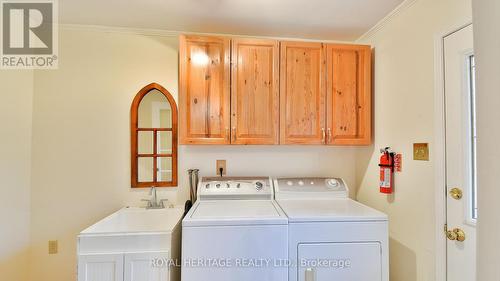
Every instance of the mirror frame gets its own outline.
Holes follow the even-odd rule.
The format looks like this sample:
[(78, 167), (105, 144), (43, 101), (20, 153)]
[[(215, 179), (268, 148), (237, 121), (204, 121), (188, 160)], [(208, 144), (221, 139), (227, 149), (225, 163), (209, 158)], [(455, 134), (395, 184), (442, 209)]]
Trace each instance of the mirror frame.
[[(130, 112), (131, 146), (131, 188), (172, 187), (177, 186), (178, 180), (178, 111), (176, 102), (168, 90), (156, 83), (151, 83), (140, 90), (136, 95), (132, 103)], [(139, 106), (143, 98), (152, 90), (157, 90), (163, 94), (170, 104), (172, 115), (172, 127), (164, 129), (156, 128), (138, 128), (138, 114)], [(171, 181), (157, 182), (157, 173), (153, 172), (153, 182), (138, 182), (138, 161), (139, 157), (149, 157), (153, 158), (153, 171), (156, 170), (156, 159), (160, 156), (171, 157), (172, 161), (172, 176)], [(158, 131), (172, 131), (172, 154), (156, 154), (156, 144), (157, 140), (156, 136)], [(138, 131), (153, 131), (153, 154), (138, 154)]]

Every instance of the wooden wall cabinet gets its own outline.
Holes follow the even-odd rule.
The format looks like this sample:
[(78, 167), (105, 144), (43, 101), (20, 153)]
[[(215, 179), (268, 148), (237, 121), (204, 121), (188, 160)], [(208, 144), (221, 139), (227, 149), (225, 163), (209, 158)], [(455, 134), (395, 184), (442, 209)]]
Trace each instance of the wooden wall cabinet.
[(181, 35), (179, 50), (179, 81), (180, 137), (180, 144), (230, 144), (229, 130), (230, 126), (230, 39), (222, 37), (201, 36)]
[(278, 41), (274, 40), (244, 39), (232, 39), (232, 74), (231, 79), (232, 83), (231, 92), (231, 124), (232, 128), (231, 141), (232, 144), (279, 144), (279, 138), (279, 45)]
[(187, 36), (180, 36), (180, 91), (179, 98), (181, 135), (180, 140), (181, 144), (279, 144), (279, 81), (279, 54), (278, 41), (274, 40), (246, 39), (233, 39), (231, 52), (231, 40), (225, 37)]
[(297, 42), (281, 42), (280, 94), (280, 111), (281, 115), (280, 122), (280, 140), (281, 144), (321, 144), (325, 143), (326, 135), (326, 111), (325, 104), (326, 100), (325, 81), (325, 55), (323, 44), (319, 43)]
[(371, 140), (371, 46), (352, 45), (328, 44), (326, 47), (327, 71), (327, 143), (334, 145), (369, 145)]
[(180, 144), (317, 144), (340, 145), (367, 145), (371, 143), (371, 50), (370, 46), (297, 42), (255, 39), (197, 36), (180, 36), (180, 92), (179, 97), (180, 119)]

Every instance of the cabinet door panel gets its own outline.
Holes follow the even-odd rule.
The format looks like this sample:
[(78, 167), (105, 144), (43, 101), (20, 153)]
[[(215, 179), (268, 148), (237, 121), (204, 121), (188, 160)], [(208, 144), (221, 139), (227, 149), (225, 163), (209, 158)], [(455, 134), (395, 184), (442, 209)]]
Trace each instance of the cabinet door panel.
[(277, 144), (279, 135), (278, 125), (279, 115), (279, 92), (278, 79), (279, 55), (278, 42), (274, 40), (238, 39), (233, 39), (232, 44), (232, 67), (231, 120), (232, 132), (231, 143), (236, 144)]
[(280, 140), (282, 144), (322, 144), (325, 140), (325, 100), (324, 77), (325, 73), (324, 56), (324, 51), (321, 43), (292, 42), (281, 42), (281, 62), (280, 75), (281, 79), (280, 84), (281, 88), (280, 95), (281, 124), (280, 128), (281, 136)]
[(371, 51), (369, 46), (343, 45), (336, 45), (332, 44), (327, 46), (327, 89), (328, 97), (327, 101), (328, 121), (328, 143), (332, 144), (347, 145), (363, 145), (370, 144), (371, 140)]
[(180, 36), (180, 48), (179, 97), (180, 129), (180, 144), (192, 144), (229, 143), (229, 109), (230, 94), (229, 90), (230, 76), (229, 68), (230, 50), (230, 40), (226, 38), (216, 37), (190, 36)]
[(170, 271), (169, 257), (168, 253), (133, 253), (125, 254), (125, 262), (124, 260), (125, 268), (124, 266), (125, 277), (124, 281), (169, 281), (169, 269)]
[(78, 281), (123, 281), (123, 254), (98, 254), (94, 255), (79, 255), (78, 260)]

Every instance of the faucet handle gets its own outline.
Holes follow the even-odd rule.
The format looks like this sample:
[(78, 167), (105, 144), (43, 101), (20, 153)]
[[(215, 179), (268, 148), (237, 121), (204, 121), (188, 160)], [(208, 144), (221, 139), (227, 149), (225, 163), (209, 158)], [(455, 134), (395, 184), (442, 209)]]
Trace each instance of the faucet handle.
[[(167, 199), (161, 199), (160, 202), (160, 206), (163, 208), (167, 208), (167, 205), (166, 207), (165, 202), (166, 202), (170, 201)], [(171, 208), (173, 205), (172, 204), (168, 204), (168, 208)]]
[(146, 202), (147, 202), (147, 208), (148, 208), (152, 207), (152, 203), (151, 200), (147, 199), (141, 199), (141, 201)]

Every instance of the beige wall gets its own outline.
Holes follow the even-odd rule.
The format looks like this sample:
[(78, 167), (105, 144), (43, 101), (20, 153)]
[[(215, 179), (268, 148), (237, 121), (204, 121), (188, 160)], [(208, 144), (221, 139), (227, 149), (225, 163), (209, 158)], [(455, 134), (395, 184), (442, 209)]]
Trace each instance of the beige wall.
[[(357, 197), (360, 201), (385, 212), (389, 215), (390, 227), (390, 256), (391, 266), (390, 273), (391, 281), (420, 281), (435, 280), (435, 201), (435, 187), (434, 130), (435, 117), (434, 112), (434, 41), (436, 36), (471, 21), (471, 0), (418, 0), (413, 4), (406, 7), (383, 24), (381, 28), (361, 40), (362, 42), (372, 44), (375, 49), (374, 87), (375, 91), (375, 141), (373, 147), (358, 153), (357, 180), (360, 184)], [(384, 196), (378, 192), (378, 172), (379, 148), (388, 146), (403, 154), (403, 172), (395, 175), (395, 192), (393, 196)], [(429, 162), (412, 160), (412, 146), (413, 142), (429, 142), (431, 151)]]
[[(34, 81), (35, 85), (33, 119), (32, 224), (32, 257), (31, 280), (42, 281), (61, 281), (74, 280), (76, 271), (76, 236), (81, 230), (123, 206), (139, 204), (140, 199), (148, 196), (146, 191), (130, 190), (129, 113), (130, 105), (136, 93), (145, 85), (152, 82), (161, 83), (177, 100), (177, 37), (151, 36), (98, 31), (66, 30), (60, 32), (60, 68), (54, 71), (36, 71)], [(181, 204), (188, 198), (187, 168), (200, 168), (202, 175), (214, 175), (216, 159), (226, 159), (229, 175), (333, 175), (344, 177), (351, 186), (355, 187), (355, 148), (347, 148), (288, 146), (217, 146), (182, 146), (179, 150), (179, 188), (171, 188), (161, 192), (160, 196), (170, 198), (174, 203)], [(60, 243), (60, 253), (56, 255), (47, 255), (47, 240), (58, 239)]]
[[(26, 206), (10, 200), (0, 206), (10, 212), (16, 212), (26, 222), (31, 207), (31, 257), (30, 280), (45, 281), (75, 280), (76, 266), (76, 236), (78, 232), (124, 205), (136, 205), (148, 194), (143, 190), (130, 190), (129, 119), (130, 104), (137, 91), (150, 82), (158, 82), (170, 91), (177, 100), (177, 36), (147, 36), (129, 33), (113, 33), (102, 31), (62, 29), (60, 36), (60, 68), (53, 71), (35, 71), (33, 82), (28, 74), (0, 72), (0, 79), (11, 82), (0, 86), (14, 88), (18, 78), (33, 96), (31, 206), (29, 202), (29, 164), (16, 168), (21, 177), (13, 177), (12, 184), (23, 186), (20, 190), (2, 190), (2, 194), (26, 199)], [(342, 148), (315, 146), (181, 146), (179, 150), (179, 188), (166, 189), (159, 194), (181, 205), (188, 196), (186, 169), (200, 167), (202, 175), (214, 175), (216, 159), (227, 159), (229, 175), (265, 174), (273, 176), (308, 175), (333, 175), (344, 177), (351, 186), (351, 196), (356, 196), (356, 186), (361, 185), (357, 194), (359, 200), (389, 214), (391, 238), (391, 281), (434, 280), (434, 164), (432, 151), (434, 136), (434, 96), (433, 52), (435, 35), (471, 20), (470, 2), (466, 0), (417, 0), (415, 4), (393, 17), (378, 30), (362, 40), (375, 46), (375, 144), (368, 148)], [(378, 148), (389, 145), (403, 154), (403, 173), (397, 175), (395, 197), (388, 198), (378, 193)], [(5, 246), (0, 241), (0, 247), (10, 248), (7, 261), (15, 261), (16, 266), (3, 267), (13, 272), (26, 273), (21, 267), (24, 261), (15, 259), (17, 250), (25, 249), (30, 238), (17, 234), (29, 232), (29, 224), (25, 222)], [(31, 123), (16, 129), (12, 141), (20, 139), (24, 160), (18, 163), (30, 162)], [(15, 116), (24, 122), (31, 120), (31, 109), (22, 106), (32, 103), (30, 94), (16, 101), (24, 103), (5, 111), (8, 120)], [(429, 142), (431, 146), (431, 162), (411, 161), (411, 142)], [(60, 254), (47, 255), (47, 240), (60, 240)], [(0, 272), (4, 277), (2, 265), (8, 265), (0, 259)], [(22, 241), (15, 247), (10, 241)]]
[(33, 71), (20, 71), (2, 70), (0, 74), (0, 141), (0, 225), (0, 280), (27, 281), (27, 275), (30, 239), (30, 187), (31, 153), (32, 108), (33, 88)]
[(478, 269), (477, 281), (489, 281), (498, 280), (500, 275), (500, 268), (498, 264), (500, 257), (500, 243), (498, 237), (500, 230), (500, 205), (498, 201), (499, 177), (500, 169), (499, 164), (500, 152), (498, 148), (500, 111), (500, 35), (499, 31), (500, 21), (500, 2), (491, 0), (478, 0), (473, 2), (474, 18), (474, 40), (477, 69), (477, 124), (478, 142), (477, 146), (478, 152), (478, 206), (479, 210), (478, 225)]

